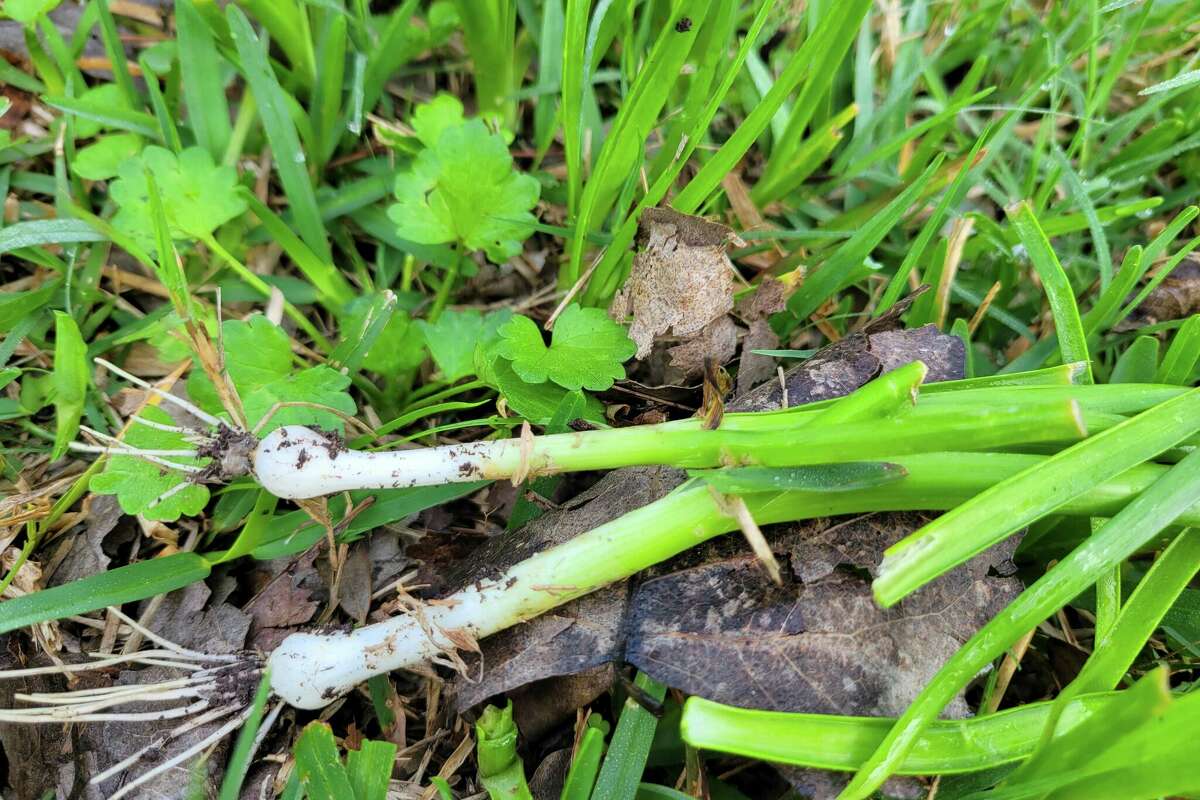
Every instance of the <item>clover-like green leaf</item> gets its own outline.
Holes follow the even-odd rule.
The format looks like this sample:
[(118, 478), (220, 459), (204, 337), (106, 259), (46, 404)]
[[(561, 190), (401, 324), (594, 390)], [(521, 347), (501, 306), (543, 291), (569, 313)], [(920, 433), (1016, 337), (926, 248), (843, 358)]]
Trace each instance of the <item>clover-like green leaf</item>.
[[(397, 308), (388, 319), (378, 337), (370, 347), (362, 361), (362, 366), (373, 372), (390, 377), (418, 368), (427, 356), (422, 333), (405, 310)], [(358, 329), (361, 325), (369, 307), (369, 297), (364, 296), (353, 301), (347, 306), (347, 312), (342, 324), (344, 331)]]
[(551, 344), (547, 347), (537, 326), (530, 318), (516, 315), (499, 330), (502, 339), (495, 352), (511, 361), (513, 370), (526, 382), (537, 384), (549, 380), (567, 389), (605, 390), (626, 374), (621, 364), (636, 353), (636, 345), (627, 336), (623, 327), (609, 318), (602, 309), (584, 308), (574, 303), (565, 309), (555, 324)]
[[(116, 495), (122, 510), (129, 514), (140, 514), (151, 520), (173, 521), (184, 515), (194, 515), (200, 512), (208, 502), (209, 490), (201, 484), (191, 485), (154, 504), (157, 499), (186, 481), (187, 475), (135, 456), (111, 455), (104, 470), (91, 479), (90, 488), (93, 493)], [(128, 429), (123, 441), (129, 446), (146, 450), (161, 450), (192, 449), (180, 434), (134, 423)], [(174, 424), (173, 420), (159, 408), (148, 406), (139, 415), (145, 419), (164, 424)], [(198, 460), (181, 457), (170, 457), (171, 462), (198, 466)]]
[(118, 133), (101, 137), (91, 144), (78, 150), (70, 165), (73, 172), (85, 179), (96, 181), (109, 179), (117, 175), (121, 164), (136, 155), (141, 147), (141, 140), (137, 135), (128, 133)]
[(155, 241), (146, 170), (152, 173), (173, 238), (185, 240), (206, 237), (218, 227), (245, 212), (246, 204), (236, 191), (237, 175), (233, 167), (216, 165), (207, 150), (199, 147), (188, 147), (178, 155), (158, 146), (147, 146), (139, 157), (127, 160), (118, 169), (119, 178), (110, 185), (110, 195), (120, 208), (113, 221), (116, 228), (128, 234), (147, 250), (154, 249)]
[[(532, 233), (536, 220), (530, 211), (536, 204), (540, 193), (539, 183), (532, 177), (514, 170), (511, 156), (501, 136), (490, 132), (480, 120), (442, 128), (434, 146), (425, 149), (415, 158), (409, 170), (398, 175), (395, 184), (396, 203), (389, 207), (388, 215), (397, 226), (399, 235), (414, 242), (428, 244), (459, 242), (469, 250), (482, 250), (492, 262), (501, 263), (520, 252), (522, 242)], [(445, 114), (431, 116), (425, 129), (430, 132), (446, 121)]]
[(447, 129), (463, 125), (465, 121), (463, 105), (456, 96), (446, 93), (440, 93), (429, 102), (417, 106), (410, 121), (411, 126), (417, 137), (425, 147), (435, 147), (442, 133)]
[(417, 323), (424, 335), (427, 346), (444, 379), (449, 382), (475, 373), (475, 350), (485, 330), (485, 319), (478, 310), (468, 309), (460, 312), (446, 309), (434, 324), (423, 321)]
[[(254, 315), (245, 320), (228, 320), (221, 324), (227, 371), (242, 401), (248, 423), (253, 427), (279, 402), (300, 402), (329, 407), (345, 414), (354, 414), (356, 410), (353, 400), (345, 390), (351, 384), (348, 377), (324, 365), (314, 366), (293, 373), (290, 343), (286, 334), (262, 315)], [(344, 421), (334, 412), (305, 406), (279, 408), (259, 434), (264, 434), (283, 425), (298, 424), (340, 430)], [(188, 378), (188, 391), (193, 401), (212, 413), (220, 413), (222, 409), (215, 389), (201, 370), (195, 369)]]

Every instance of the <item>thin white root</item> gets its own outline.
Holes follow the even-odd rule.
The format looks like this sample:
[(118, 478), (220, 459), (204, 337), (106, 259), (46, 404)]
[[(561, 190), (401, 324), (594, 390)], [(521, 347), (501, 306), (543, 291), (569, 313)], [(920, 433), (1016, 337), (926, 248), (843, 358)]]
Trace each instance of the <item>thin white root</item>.
[(195, 458), (199, 456), (195, 450), (167, 450), (141, 449), (130, 446), (120, 440), (81, 424), (80, 429), (102, 441), (110, 442), (108, 446), (92, 446), (72, 443), (71, 448), (82, 452), (97, 452), (135, 457), (175, 470), (186, 472), (202, 472), (203, 468), (195, 465), (183, 464), (160, 457), (166, 455)]
[(107, 769), (89, 779), (89, 784), (99, 784), (116, 774), (126, 770), (151, 751), (159, 749), (171, 741), (203, 725), (226, 716), (238, 709), (234, 706), (226, 706), (208, 712), (199, 716), (164, 735), (156, 738), (148, 744), (121, 761), (114, 764)]
[[(98, 654), (92, 654), (97, 660), (89, 662), (0, 671), (0, 680), (51, 674), (64, 674), (102, 669), (124, 663), (164, 664), (158, 657), (186, 658), (170, 650), (164, 649), (112, 656), (102, 656)], [(173, 660), (170, 665), (183, 669), (195, 669), (196, 665)]]
[(247, 763), (253, 764), (256, 755), (260, 747), (274, 725), (283, 709), (285, 704), (281, 702), (276, 702), (267, 712), (252, 744), (248, 756)]
[(177, 654), (185, 657), (203, 661), (227, 663), (234, 663), (244, 660), (241, 656), (230, 654), (209, 654), (183, 647), (146, 628), (114, 606), (108, 606), (107, 610), (146, 639)]
[(147, 510), (154, 508), (166, 500), (197, 484), (185, 480), (168, 489), (151, 501), (147, 506)]
[(72, 442), (68, 445), (71, 450), (78, 452), (96, 453), (111, 455), (125, 455), (137, 457), (154, 456), (170, 456), (196, 458), (199, 454), (194, 450), (152, 449), (140, 449), (132, 446), (96, 445), (90, 445), (76, 442)]
[(250, 707), (239, 714), (204, 739), (127, 784), (110, 796), (110, 800), (117, 800), (128, 795), (132, 791), (209, 747), (215, 744), (245, 722), (250, 712)]
[[(245, 723), (252, 711), (254, 691), (264, 673), (261, 659), (243, 654), (207, 654), (181, 646), (153, 632), (114, 607), (108, 610), (123, 623), (125, 631), (151, 641), (156, 648), (129, 654), (93, 654), (90, 662), (0, 671), (0, 679), (76, 673), (118, 667), (129, 664), (169, 666), (186, 672), (183, 676), (149, 684), (130, 684), (56, 692), (14, 693), (13, 700), (31, 707), (0, 710), (0, 723), (29, 724), (65, 724), (91, 722), (151, 723), (178, 720), (170, 729), (118, 763), (89, 779), (94, 786), (126, 773), (140, 761), (156, 758), (164, 747), (207, 725), (220, 724), (203, 738), (121, 786), (110, 798), (128, 797), (144, 785), (212, 746)], [(267, 714), (251, 749), (256, 750), (280, 714), (283, 704), (277, 701)], [(149, 710), (120, 710), (149, 704)]]
[(210, 705), (206, 699), (188, 705), (149, 712), (91, 713), (80, 713), (76, 708), (68, 707), (41, 708), (14, 710), (0, 710), (0, 721), (16, 723), (56, 723), (105, 722), (110, 721), (141, 722), (160, 721), (185, 717), (201, 711)]
[(136, 376), (118, 367), (105, 359), (98, 357), (93, 360), (106, 369), (138, 386), (156, 394), (165, 401), (173, 404), (212, 426), (220, 427), (226, 424), (220, 419), (204, 411), (190, 402), (163, 390)]
[(136, 415), (130, 418), (133, 423), (138, 424), (161, 431), (187, 435), (196, 435), (198, 432), (188, 428), (166, 424), (147, 419), (139, 415)]

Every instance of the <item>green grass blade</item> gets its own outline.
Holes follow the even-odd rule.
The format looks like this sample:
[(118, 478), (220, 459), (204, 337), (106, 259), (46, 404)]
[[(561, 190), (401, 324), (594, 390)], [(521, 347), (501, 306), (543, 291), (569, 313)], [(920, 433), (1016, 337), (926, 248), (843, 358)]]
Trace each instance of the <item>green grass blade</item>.
[(143, 55), (139, 58), (138, 62), (142, 72), (150, 102), (161, 133), (161, 137), (169, 149), (177, 154), (184, 148), (173, 115), (167, 106), (166, 100), (159, 85), (159, 77), (151, 67), (147, 58)]
[(286, 222), (260, 201), (254, 193), (243, 187), (239, 192), (252, 212), (257, 216), (274, 241), (278, 242), (295, 264), (321, 295), (322, 302), (336, 314), (340, 314), (343, 306), (356, 297), (357, 293), (341, 271), (328, 259), (322, 260), (292, 229)]
[[(610, 275), (614, 273), (629, 246), (634, 240), (640, 215), (645, 208), (657, 206), (666, 196), (703, 138), (703, 134), (720, 108), (748, 55), (754, 47), (776, 1), (767, 0), (760, 7), (749, 27), (746, 35), (717, 87), (711, 94), (708, 104), (695, 120), (693, 125), (685, 134), (686, 140), (681, 150), (656, 179), (647, 192), (615, 232), (596, 271), (600, 275)], [(592, 281), (585, 293), (585, 303), (594, 303), (605, 297), (604, 293), (595, 289), (600, 281)]]
[[(1182, 710), (1172, 699), (1166, 668), (1159, 668), (1142, 678), (1130, 690), (1123, 691), (1103, 719), (1093, 718), (1052, 738), (995, 790), (984, 795), (972, 794), (972, 800), (981, 800), (985, 797), (1012, 800), (1019, 798), (1042, 798), (1052, 791), (1054, 797), (1075, 798), (1157, 798), (1200, 786), (1193, 768), (1178, 769), (1179, 750), (1195, 749), (1179, 743), (1181, 733), (1167, 717), (1180, 711), (1193, 713), (1200, 695), (1193, 695)], [(1193, 715), (1190, 726), (1192, 736), (1200, 727)], [(1150, 791), (1135, 786), (1144, 783), (1155, 785)], [(1184, 772), (1192, 777), (1179, 781)], [(1131, 754), (1129, 743), (1136, 743)], [(1090, 791), (1081, 789), (1089, 784)]]
[[(607, 722), (596, 716), (588, 718), (588, 724), (581, 739), (564, 782), (560, 800), (590, 800), (603, 755), (608, 727)], [(600, 719), (600, 724), (595, 723)]]
[(104, 241), (104, 236), (96, 231), (86, 221), (75, 219), (45, 219), (19, 222), (0, 228), (0, 255), (23, 248), (51, 244), (62, 244)]
[(895, 155), (901, 151), (905, 145), (931, 129), (959, 115), (966, 107), (976, 104), (994, 92), (994, 87), (991, 87), (955, 102), (936, 114), (926, 118), (920, 122), (907, 128), (887, 141), (877, 145), (867, 154), (847, 166), (834, 183), (854, 178), (874, 164)]
[(1197, 362), (1200, 358), (1200, 315), (1193, 315), (1187, 319), (1176, 333), (1155, 376), (1155, 382), (1185, 386), (1191, 385)]
[(1083, 364), (1073, 363), (1023, 372), (1000, 374), (950, 381), (926, 383), (921, 386), (921, 394), (926, 395), (972, 389), (1006, 386), (1036, 386), (1049, 385), (1064, 386), (1077, 385), (1084, 368)]
[[(1021, 594), (1000, 614), (978, 631), (948, 661), (895, 724), (841, 795), (844, 800), (866, 800), (899, 766), (918, 739), (957, 692), (1020, 637), (1150, 541), (1200, 499), (1200, 451), (1192, 451)], [(1193, 392), (1130, 421), (1135, 422), (1167, 407), (1181, 419), (1197, 420), (1197, 393)]]
[(1040, 278), (1052, 310), (1059, 342), (1059, 348), (1064, 362), (1089, 362), (1085, 379), (1089, 384), (1092, 380), (1087, 343), (1073, 290), (1060, 263), (1028, 202), (1024, 202), (1008, 209), (1008, 215)]
[[(1174, 270), (1178, 266), (1200, 245), (1200, 237), (1195, 237), (1187, 242), (1158, 269), (1152, 279), (1145, 284), (1112, 318), (1113, 325), (1126, 319)], [(1127, 294), (1120, 299), (1124, 300)]]
[(873, 585), (878, 602), (888, 607), (924, 584), (1098, 484), (1152, 458), (1200, 430), (1200, 390), (1192, 390), (1057, 453), (1042, 464), (1002, 482), (898, 542), (886, 551)]
[(514, 93), (519, 77), (514, 75), (516, 57), (515, 48), (517, 5), (515, 0), (454, 0), (463, 28), (463, 37), (473, 64), (472, 72), (475, 86), (476, 104), (481, 113), (496, 115), (504, 126), (511, 126), (515, 120), (516, 104)]
[(270, 682), (270, 670), (266, 669), (262, 676), (251, 707), (250, 714), (239, 732), (235, 745), (225, 768), (225, 773), (222, 779), (218, 800), (239, 800), (243, 783), (249, 771), (253, 745), (261, 724), (264, 709), (271, 695)]
[(46, 96), (42, 98), (45, 104), (81, 118), (93, 120), (111, 128), (128, 131), (158, 142), (162, 141), (162, 136), (157, 120), (151, 115), (144, 112), (115, 107), (100, 107), (92, 103), (64, 96)]
[(563, 143), (568, 185), (568, 213), (571, 218), (576, 214), (582, 185), (583, 169), (582, 161), (584, 120), (583, 113), (583, 95), (588, 88), (585, 84), (585, 76), (590, 70), (585, 57), (589, 13), (591, 9), (591, 0), (567, 0), (563, 30), (563, 58), (560, 97), (563, 132)]
[(344, 800), (355, 797), (345, 766), (342, 764), (331, 728), (327, 723), (315, 721), (306, 725), (293, 748), (297, 772), (305, 788), (305, 796), (310, 800)]
[(228, 146), (232, 132), (229, 109), (221, 81), (221, 60), (210, 31), (194, 5), (194, 0), (176, 0), (175, 15), (182, 90), (188, 113), (188, 122), (197, 143), (212, 155), (216, 163), (220, 163)]
[(1158, 369), (1159, 341), (1152, 336), (1138, 336), (1118, 359), (1110, 376), (1110, 383), (1136, 383), (1153, 381)]
[(673, 207), (686, 213), (693, 213), (720, 185), (721, 181), (735, 166), (769, 125), (774, 115), (803, 80), (804, 88), (793, 102), (798, 112), (791, 121), (798, 126), (793, 135), (800, 138), (818, 98), (826, 92), (857, 33), (862, 20), (872, 5), (870, 0), (846, 0), (836, 12), (824, 16), (817, 29), (792, 56), (771, 88), (715, 154), (707, 161), (672, 203)]
[(322, 260), (332, 262), (332, 256), (310, 178), (305, 167), (305, 156), (281, 86), (276, 78), (268, 59), (244, 12), (234, 4), (226, 7), (226, 15), (247, 83), (258, 104), (258, 111), (272, 151), (274, 165), (287, 197), (299, 235)]
[(1080, 673), (1064, 693), (1071, 696), (1116, 688), (1174, 603), (1200, 569), (1200, 531), (1189, 528), (1180, 533), (1145, 574), (1122, 608), (1114, 626), (1093, 648), (1093, 653)]
[(396, 744), (388, 741), (377, 741), (367, 740), (362, 742), (360, 750), (348, 750), (346, 760), (347, 775), (354, 791), (354, 800), (387, 800), (389, 786), (398, 748)]
[(141, 600), (174, 590), (206, 578), (210, 571), (209, 563), (199, 555), (188, 551), (112, 569), (66, 584), (8, 600), (0, 604), (0, 633), (50, 620), (86, 613), (110, 606)]
[(913, 181), (878, 213), (872, 217), (832, 254), (818, 270), (806, 277), (805, 281), (789, 300), (788, 307), (791, 312), (802, 320), (808, 318), (838, 287), (848, 272), (860, 266), (874, 249), (910, 209), (941, 167), (945, 157), (938, 157), (920, 176)]
[[(659, 720), (650, 711), (642, 707), (632, 696), (625, 701), (606, 756), (603, 762), (591, 800), (634, 800)], [(661, 702), (665, 695), (667, 687), (642, 672), (635, 679), (635, 686), (647, 694), (654, 700)]]
[(409, 29), (412, 15), (418, 6), (420, 0), (406, 0), (401, 4), (392, 10), (375, 46), (368, 55), (363, 81), (362, 104), (366, 112), (372, 111), (381, 98), (386, 81), (414, 54), (405, 44), (405, 37)]
[[(673, 24), (664, 26), (637, 78), (622, 102), (582, 192), (570, 248), (570, 266), (560, 278), (560, 283), (570, 286), (581, 273), (586, 235), (610, 213), (624, 185), (637, 174), (646, 139), (655, 126), (660, 112), (689, 53), (702, 23), (697, 21), (687, 32), (677, 32)], [(703, 19), (707, 14), (706, 4), (700, 0), (683, 0), (672, 17), (686, 16)], [(603, 284), (606, 276), (597, 274), (595, 281)]]
[(51, 457), (54, 461), (64, 455), (70, 443), (76, 438), (85, 404), (89, 375), (86, 347), (77, 324), (69, 314), (55, 311), (55, 341), (52, 379), (54, 390), (55, 422), (55, 441)]
[(98, 11), (100, 32), (104, 47), (110, 61), (114, 80), (124, 96), (130, 108), (136, 109), (142, 106), (142, 100), (135, 87), (128, 65), (125, 50), (109, 6), (109, 0), (94, 0)]
[(1120, 305), (1133, 289), (1144, 273), (1144, 265), (1148, 265), (1144, 258), (1142, 245), (1134, 245), (1127, 250), (1115, 279), (1103, 290), (1093, 306), (1082, 318), (1085, 335), (1090, 337), (1112, 325)]
[(1113, 266), (1110, 248), (1104, 228), (1100, 221), (1095, 206), (1090, 197), (1082, 179), (1072, 166), (1067, 156), (1056, 146), (1052, 151), (1071, 197), (1082, 212), (1087, 222), (1100, 271), (1100, 285), (1102, 291), (1111, 283), (1113, 275)]
[(337, 147), (342, 119), (341, 107), (343, 84), (346, 61), (347, 19), (346, 15), (324, 11), (325, 23), (319, 37), (318, 56), (321, 64), (314, 87), (314, 94), (309, 110), (311, 127), (314, 133), (316, 170), (319, 174), (321, 169), (332, 156)]
[[(311, 33), (309, 28), (306, 5), (299, 0), (240, 0), (253, 17), (265, 28), (278, 47), (284, 52), (296, 75), (306, 88), (313, 85), (316, 74), (316, 61)], [(236, 42), (238, 34), (232, 31)]]
[[(820, 769), (852, 771), (858, 768), (882, 741), (896, 720), (890, 718), (841, 716), (754, 710), (719, 704), (700, 697), (691, 697), (686, 701), (680, 728), (684, 741), (697, 748), (775, 762)], [(1051, 711), (1052, 702), (1039, 702), (965, 720), (939, 720), (932, 723), (921, 735), (895, 773), (907, 775), (954, 774), (993, 768), (1024, 759), (1036, 748), (1040, 731)], [(1108, 709), (1119, 699), (1120, 693), (1108, 692), (1076, 698), (1069, 706), (1063, 721), (1073, 727), (1088, 719), (1103, 719)]]

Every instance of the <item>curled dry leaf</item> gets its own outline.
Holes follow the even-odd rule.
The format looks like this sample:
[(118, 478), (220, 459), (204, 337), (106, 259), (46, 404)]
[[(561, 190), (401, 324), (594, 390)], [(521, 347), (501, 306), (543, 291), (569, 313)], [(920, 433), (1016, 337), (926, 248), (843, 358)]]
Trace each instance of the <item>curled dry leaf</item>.
[(724, 364), (731, 360), (736, 352), (738, 333), (738, 327), (730, 316), (726, 315), (718, 318), (707, 325), (697, 334), (683, 343), (670, 348), (667, 352), (670, 357), (666, 379), (667, 383), (674, 383), (703, 372), (706, 359), (715, 364)]
[(788, 298), (795, 289), (795, 284), (783, 281), (770, 276), (764, 276), (755, 289), (738, 302), (737, 312), (748, 326), (748, 331), (743, 340), (741, 357), (737, 373), (737, 390), (740, 394), (775, 376), (775, 359), (770, 356), (755, 354), (754, 350), (777, 349), (780, 343), (768, 320), (770, 315), (785, 310)]
[(609, 312), (616, 318), (634, 317), (628, 334), (638, 346), (636, 358), (643, 359), (651, 352), (655, 337), (669, 333), (680, 338), (691, 337), (733, 309), (734, 270), (726, 252), (727, 245), (741, 242), (727, 226), (664, 208), (651, 208), (644, 211), (639, 221), (638, 245), (629, 279), (613, 301)]

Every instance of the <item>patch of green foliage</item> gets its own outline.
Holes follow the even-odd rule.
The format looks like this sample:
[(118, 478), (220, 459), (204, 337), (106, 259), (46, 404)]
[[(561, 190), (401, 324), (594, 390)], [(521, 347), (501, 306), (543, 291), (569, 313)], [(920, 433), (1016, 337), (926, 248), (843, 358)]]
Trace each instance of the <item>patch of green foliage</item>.
[[(933, 324), (964, 342), (969, 380), (993, 380), (1079, 362), (1095, 384), (1161, 383), (1191, 388), (1200, 378), (1200, 303), (1186, 286), (1200, 194), (1200, 79), (1193, 40), (1200, 9), (1191, 2), (809, 2), (609, 2), (250, 0), (229, 5), (179, 0), (160, 29), (99, 1), (85, 4), (73, 30), (51, 21), (59, 0), (4, 0), (0, 13), (15, 24), (26, 52), (19, 66), (0, 60), (0, 195), (5, 201), (0, 230), (0, 491), (14, 496), (16, 562), (0, 579), (6, 588), (30, 559), (54, 564), (55, 525), (89, 493), (116, 495), (123, 512), (162, 522), (202, 515), (205, 550), (120, 565), (73, 593), (46, 593), (44, 612), (65, 615), (142, 599), (205, 578), (220, 559), (289, 557), (323, 537), (324, 530), (245, 483), (215, 493), (164, 466), (115, 452), (85, 467), (67, 461), (84, 425), (144, 450), (190, 450), (184, 434), (128, 421), (129, 411), (164, 426), (178, 423), (136, 385), (93, 366), (101, 356), (152, 382), (187, 366), (175, 388), (212, 415), (256, 425), (308, 424), (356, 435), (344, 415), (368, 421), (388, 437), (365, 447), (506, 436), (522, 422), (561, 432), (578, 419), (602, 426), (700, 401), (679, 387), (612, 392), (629, 375), (648, 383), (625, 332), (604, 310), (628, 274), (641, 210), (662, 204), (728, 221), (748, 244), (732, 254), (747, 300), (766, 274), (804, 280), (769, 324), (782, 352), (809, 354), (895, 304), (917, 282), (933, 287), (905, 316), (910, 325)], [(1191, 791), (1168, 761), (1195, 736), (1193, 546), (1178, 532), (1157, 558), (1124, 554), (1096, 577), (1068, 559), (1080, 532), (1053, 515), (1052, 487), (1141, 467), (1150, 435), (1169, 438), (1184, 428), (1154, 416), (969, 503), (925, 529), (937, 558), (901, 557), (879, 582), (892, 600), (977, 545), (1023, 508), (1034, 522), (1020, 573), (1032, 583), (1055, 561), (1064, 584), (1087, 577), (1096, 591), (1032, 609), (1046, 617), (1065, 603), (1093, 615), (1098, 644), (1085, 673), (1100, 710), (1073, 729), (1052, 731), (992, 796), (1148, 796)], [(583, 734), (564, 798), (674, 796), (657, 778), (641, 787), (652, 739), (676, 725), (623, 706), (607, 757), (599, 721)], [(395, 748), (372, 741), (344, 761), (328, 726), (302, 732), (289, 795), (382, 797)], [(701, 475), (719, 488), (752, 495), (776, 487), (889, 487), (904, 476), (882, 464), (863, 464), (857, 477), (834, 470)], [(374, 493), (362, 516), (342, 497), (328, 503), (340, 545), (463, 492)], [(860, 798), (904, 760), (859, 746), (835, 768), (869, 767), (846, 795)], [(1163, 286), (1182, 300), (1175, 315), (1144, 315), (1141, 303)], [(976, 642), (958, 651), (971, 673), (1001, 657)], [(1188, 489), (1179, 448), (1158, 464), (1178, 482), (1175, 503)], [(904, 722), (909, 744), (936, 710), (928, 699)], [(103, 47), (108, 73), (80, 67), (92, 41)], [(885, 742), (879, 722), (853, 721), (860, 742)], [(1122, 596), (1121, 567), (1145, 575), (1136, 595)], [(1, 604), (37, 620), (36, 595)], [(1176, 669), (1173, 692), (1149, 668), (1160, 661)], [(49, 496), (23, 495), (64, 477)], [(984, 702), (1003, 693), (989, 677)], [(542, 323), (565, 302), (549, 335)], [(1005, 777), (983, 773), (981, 791)], [(217, 354), (194, 351), (206, 336)]]

